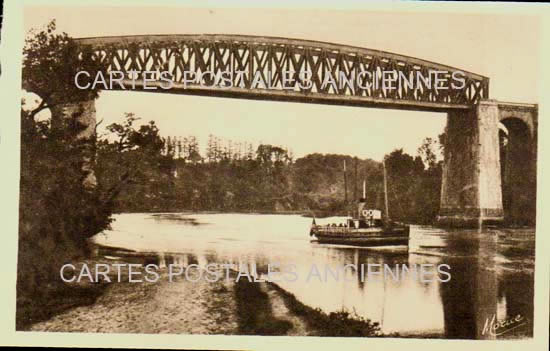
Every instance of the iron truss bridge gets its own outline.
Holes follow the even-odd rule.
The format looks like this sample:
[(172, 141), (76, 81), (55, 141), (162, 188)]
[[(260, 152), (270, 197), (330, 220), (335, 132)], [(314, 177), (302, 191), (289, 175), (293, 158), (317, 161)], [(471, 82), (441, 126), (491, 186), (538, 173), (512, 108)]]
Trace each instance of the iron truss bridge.
[[(151, 91), (159, 92), (254, 99), (417, 110), (440, 111), (471, 108), (480, 100), (489, 98), (489, 78), (456, 68), (420, 59), (377, 50), (315, 41), (255, 36), (229, 35), (142, 35), (134, 36), (100, 37), (76, 39), (81, 55), (88, 55), (104, 64), (107, 70), (104, 74), (121, 72), (123, 87), (113, 83), (112, 90), (133, 89), (146, 90), (142, 78), (143, 72), (154, 71), (157, 75), (149, 75), (145, 86), (158, 88), (162, 83), (160, 72), (166, 72), (172, 84), (169, 89), (156, 89)], [(219, 77), (225, 77), (224, 88), (220, 87)], [(226, 73), (217, 76), (205, 72)]]

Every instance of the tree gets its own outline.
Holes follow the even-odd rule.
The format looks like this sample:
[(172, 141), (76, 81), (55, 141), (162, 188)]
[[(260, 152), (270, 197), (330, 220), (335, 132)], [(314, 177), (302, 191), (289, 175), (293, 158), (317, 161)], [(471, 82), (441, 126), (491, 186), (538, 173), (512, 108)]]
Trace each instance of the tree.
[[(164, 139), (160, 137), (159, 130), (154, 121), (150, 121), (147, 125), (141, 125), (138, 131), (132, 131), (129, 138), (130, 145), (141, 149), (153, 155), (160, 155), (164, 144)], [(170, 155), (172, 158), (175, 154), (175, 149), (174, 145), (175, 139), (172, 139), (171, 144), (171, 148), (172, 152)]]
[[(122, 124), (114, 123), (106, 127), (107, 130), (112, 133), (117, 135), (118, 139), (114, 144), (116, 145), (118, 152), (124, 151), (132, 146), (131, 139), (134, 132), (133, 125), (135, 121), (140, 120), (132, 113), (125, 113), (125, 119)], [(169, 144), (167, 147), (167, 153), (171, 153)]]
[(416, 210), (416, 185), (424, 169), (424, 165), (420, 157), (414, 157), (404, 152), (403, 149), (396, 149), (385, 157), (385, 164), (387, 172), (388, 194), (390, 212), (390, 216), (393, 218), (410, 221), (417, 221)]
[(45, 28), (39, 31), (33, 29), (26, 38), (23, 53), (22, 84), (24, 90), (37, 94), (41, 99), (39, 106), (28, 115), (30, 119), (42, 110), (61, 104), (84, 101), (94, 99), (98, 96), (99, 88), (80, 89), (74, 84), (75, 75), (82, 70), (94, 74), (99, 71), (105, 71), (105, 66), (87, 49), (83, 50), (82, 56), (79, 56), (79, 51), (76, 42), (65, 33), (56, 33), (56, 23), (53, 19)]
[(97, 162), (97, 174), (100, 185), (115, 203), (118, 210), (147, 210), (161, 207), (164, 200), (167, 207), (173, 200), (172, 181), (175, 168), (174, 159), (175, 153), (174, 144), (175, 138), (162, 138), (154, 120), (136, 129), (134, 122), (140, 119), (131, 113), (125, 113), (125, 120), (121, 123), (114, 123), (108, 126), (108, 130), (119, 137), (112, 144), (106, 138), (99, 143)]
[(188, 140), (188, 154), (187, 158), (191, 163), (195, 164), (202, 161), (203, 160), (201, 155), (200, 154), (199, 146), (198, 141), (195, 136), (190, 136)]
[(90, 155), (89, 145), (95, 146), (95, 135), (83, 139), (80, 134), (86, 126), (79, 123), (80, 112), (76, 112), (68, 118), (55, 120), (57, 116), (53, 115), (48, 121), (36, 121), (37, 112), (62, 104), (96, 98), (98, 90), (79, 90), (73, 83), (74, 74), (80, 70), (94, 70), (102, 68), (88, 52), (79, 57), (73, 40), (65, 34), (55, 34), (55, 22), (51, 21), (44, 30), (31, 32), (25, 41), (22, 76), (24, 90), (37, 94), (42, 99), (34, 110), (21, 109), (21, 168), (17, 287), (17, 324), (21, 325), (41, 311), (45, 302), (62, 287), (59, 278), (59, 269), (63, 263), (88, 255), (87, 239), (109, 226), (112, 204), (105, 200), (99, 189), (85, 187), (83, 182), (91, 172), (81, 166)]
[(421, 158), (426, 168), (430, 168), (435, 167), (438, 160), (438, 153), (441, 148), (438, 142), (433, 139), (428, 137), (423, 140), (422, 145), (418, 148), (417, 153)]

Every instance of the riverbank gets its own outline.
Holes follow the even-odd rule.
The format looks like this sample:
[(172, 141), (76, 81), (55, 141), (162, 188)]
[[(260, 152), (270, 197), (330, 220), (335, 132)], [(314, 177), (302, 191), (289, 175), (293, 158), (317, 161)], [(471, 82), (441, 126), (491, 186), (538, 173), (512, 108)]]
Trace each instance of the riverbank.
[[(198, 270), (189, 270), (189, 276), (174, 277), (170, 282), (166, 267), (159, 269), (160, 280), (153, 282), (128, 283), (128, 270), (125, 265), (121, 270), (120, 278), (114, 270), (108, 274), (112, 282), (101, 281), (95, 284), (85, 280), (78, 283), (65, 284), (63, 289), (51, 295), (48, 301), (31, 304), (18, 304), (18, 330), (27, 331), (68, 332), (201, 334), (315, 336), (381, 336), (377, 324), (343, 312), (328, 314), (304, 305), (293, 296), (273, 283), (249, 281), (246, 277), (236, 280), (236, 272), (231, 272), (229, 279), (220, 279), (214, 282), (199, 278)], [(109, 264), (148, 263), (150, 258), (126, 251), (127, 256), (122, 260), (110, 256), (98, 257), (75, 264), (77, 273), (83, 266), (94, 267), (98, 264)], [(92, 267), (91, 274), (96, 276)]]
[(156, 210), (144, 211), (135, 211), (117, 212), (113, 212), (113, 214), (145, 213), (150, 214), (175, 214), (186, 215), (209, 214), (262, 214), (285, 215), (293, 215), (312, 216), (311, 213), (313, 212), (306, 210), (249, 210), (245, 211), (233, 210), (228, 211), (214, 210), (192, 210), (168, 209), (160, 210), (154, 209)]
[[(156, 282), (129, 283), (127, 268), (123, 267), (120, 279), (115, 271), (108, 274), (112, 282), (67, 284), (67, 291), (73, 291), (73, 306), (67, 309), (61, 308), (55, 311), (55, 303), (52, 302), (50, 308), (51, 318), (34, 323), (23, 323), (20, 330), (60, 332), (144, 333), (203, 334), (234, 334), (238, 327), (235, 302), (231, 281), (221, 280), (212, 283), (201, 279), (194, 282), (198, 277), (198, 272), (190, 270), (187, 280), (177, 276), (171, 281), (166, 279), (167, 269), (162, 267), (158, 272), (161, 278)], [(83, 285), (102, 286), (102, 293), (97, 295), (92, 301), (76, 293), (84, 289)], [(121, 264), (136, 263), (135, 260), (109, 260), (97, 258), (85, 262), (88, 267), (93, 267), (97, 264)], [(75, 264), (77, 272), (84, 263)], [(148, 264), (145, 256), (143, 264)]]
[(339, 216), (345, 217), (349, 215), (349, 211), (336, 211), (314, 210), (255, 210), (241, 211), (237, 210), (225, 211), (203, 210), (196, 211), (190, 210), (169, 209), (161, 210), (156, 209), (149, 211), (140, 211), (118, 212), (112, 213), (114, 214), (144, 213), (153, 215), (166, 214), (188, 215), (219, 214), (249, 214), (272, 215), (299, 215), (308, 218), (325, 218)]

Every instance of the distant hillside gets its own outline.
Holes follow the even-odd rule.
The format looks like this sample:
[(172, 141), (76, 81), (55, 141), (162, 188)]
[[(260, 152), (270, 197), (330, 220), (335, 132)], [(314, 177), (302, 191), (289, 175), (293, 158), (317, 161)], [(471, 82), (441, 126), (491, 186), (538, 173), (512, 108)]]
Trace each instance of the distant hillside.
[[(135, 131), (130, 123), (136, 118), (129, 113), (126, 125), (113, 125), (111, 129), (119, 135), (121, 142), (102, 141), (98, 143), (97, 168), (96, 172), (100, 186), (107, 189), (116, 188), (115, 210), (121, 212), (170, 211), (277, 212), (297, 212), (319, 216), (326, 215), (347, 214), (354, 205), (354, 201), (362, 196), (364, 180), (366, 184), (366, 196), (369, 207), (383, 209), (383, 177), (382, 164), (373, 160), (356, 158), (346, 155), (313, 153), (294, 160), (290, 151), (282, 146), (262, 144), (255, 149), (249, 144), (224, 144), (211, 135), (205, 157), (200, 154), (196, 137), (161, 139), (154, 122)], [(399, 149), (386, 156), (388, 174), (390, 213), (393, 218), (416, 222), (430, 222), (439, 208), (439, 195), (441, 180), (441, 165), (432, 157), (426, 169), (422, 156), (413, 157)], [(434, 146), (429, 139), (420, 149), (429, 154)], [(344, 177), (344, 162), (346, 166), (346, 177)], [(345, 199), (347, 182), (347, 205)]]

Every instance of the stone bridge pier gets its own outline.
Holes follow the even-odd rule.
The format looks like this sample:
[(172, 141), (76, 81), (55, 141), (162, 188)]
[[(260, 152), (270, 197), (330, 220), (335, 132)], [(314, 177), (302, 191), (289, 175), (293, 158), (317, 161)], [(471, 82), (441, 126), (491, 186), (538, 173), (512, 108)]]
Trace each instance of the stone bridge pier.
[(440, 212), (437, 220), (440, 225), (463, 227), (471, 227), (507, 221), (516, 224), (534, 224), (536, 196), (537, 105), (506, 103), (490, 100), (482, 100), (470, 110), (448, 112), (447, 122), (441, 195)]
[(81, 167), (84, 176), (83, 185), (89, 189), (93, 189), (97, 184), (94, 169), (95, 157), (96, 117), (95, 98), (78, 102), (57, 104), (51, 107), (52, 123), (53, 128), (58, 127), (62, 129), (64, 124), (79, 123), (81, 129), (75, 137), (82, 142), (84, 147), (83, 158)]

